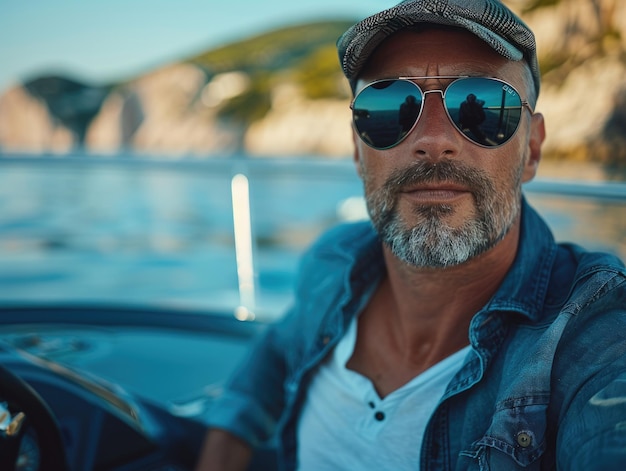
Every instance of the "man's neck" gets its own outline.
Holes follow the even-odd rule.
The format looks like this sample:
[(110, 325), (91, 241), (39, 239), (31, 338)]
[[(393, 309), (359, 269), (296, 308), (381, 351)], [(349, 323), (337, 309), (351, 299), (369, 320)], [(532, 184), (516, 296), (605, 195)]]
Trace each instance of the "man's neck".
[(467, 328), (474, 314), (482, 308), (496, 292), (512, 265), (516, 254), (519, 237), (519, 222), (517, 222), (502, 240), (495, 247), (463, 264), (447, 268), (420, 268), (412, 267), (397, 259), (385, 246), (384, 253), (388, 276), (389, 292), (387, 300), (393, 306), (391, 323), (395, 322), (407, 340), (407, 347), (414, 343), (423, 344), (425, 338), (434, 339), (440, 338), (445, 343), (446, 339), (453, 340), (459, 332), (467, 338)]
[(414, 377), (468, 344), (468, 332), (471, 319), (484, 306), (497, 290), (511, 266), (515, 257), (519, 235), (519, 224), (516, 224), (496, 247), (464, 264), (446, 269), (427, 269), (411, 267), (398, 259), (385, 247), (384, 252), (387, 274), (360, 317), (354, 353), (348, 363), (348, 367), (370, 378), (382, 397), (398, 388)]

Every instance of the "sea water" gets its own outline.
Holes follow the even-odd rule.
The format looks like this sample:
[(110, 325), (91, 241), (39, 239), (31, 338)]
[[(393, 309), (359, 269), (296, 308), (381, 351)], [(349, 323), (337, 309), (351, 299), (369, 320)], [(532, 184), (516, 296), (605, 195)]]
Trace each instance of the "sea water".
[[(101, 158), (75, 155), (68, 157), (0, 157), (0, 304), (77, 303), (144, 304), (185, 308), (230, 311), (242, 302), (235, 246), (231, 185), (234, 175), (244, 175), (249, 183), (249, 193), (254, 289), (254, 310), (266, 317), (278, 317), (289, 305), (299, 258), (308, 245), (326, 229), (342, 221), (366, 218), (361, 183), (350, 160), (241, 158), (194, 160), (171, 160), (122, 156)], [(550, 191), (550, 183), (545, 181), (533, 190), (529, 187), (528, 198), (546, 218), (558, 239), (577, 242), (595, 249), (609, 250), (626, 259), (626, 198), (605, 199)]]

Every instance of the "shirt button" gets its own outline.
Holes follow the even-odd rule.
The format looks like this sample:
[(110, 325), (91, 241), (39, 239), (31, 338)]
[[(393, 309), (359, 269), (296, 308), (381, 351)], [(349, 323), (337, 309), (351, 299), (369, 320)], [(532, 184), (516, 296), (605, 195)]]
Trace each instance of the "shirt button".
[(377, 421), (383, 421), (385, 418), (385, 414), (383, 412), (379, 411), (377, 412), (376, 412), (374, 416)]
[(322, 341), (323, 345), (327, 345), (330, 341), (331, 340), (330, 336), (324, 336), (322, 339)]
[(523, 448), (525, 448), (529, 447), (532, 443), (532, 438), (530, 434), (526, 432), (521, 432), (517, 434), (517, 444)]

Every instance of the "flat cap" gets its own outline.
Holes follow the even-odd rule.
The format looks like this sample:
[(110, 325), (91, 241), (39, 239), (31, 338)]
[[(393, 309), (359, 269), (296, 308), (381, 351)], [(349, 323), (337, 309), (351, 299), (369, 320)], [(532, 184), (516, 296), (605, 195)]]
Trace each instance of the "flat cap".
[(534, 34), (523, 21), (499, 0), (405, 0), (393, 7), (373, 15), (353, 25), (339, 38), (337, 45), (341, 67), (354, 90), (358, 76), (372, 53), (389, 36), (405, 28), (418, 27), (422, 24), (437, 24), (463, 28), (479, 37), (501, 55), (513, 61), (526, 60), (532, 73), (536, 94), (540, 91), (540, 73), (536, 53), (536, 44)]

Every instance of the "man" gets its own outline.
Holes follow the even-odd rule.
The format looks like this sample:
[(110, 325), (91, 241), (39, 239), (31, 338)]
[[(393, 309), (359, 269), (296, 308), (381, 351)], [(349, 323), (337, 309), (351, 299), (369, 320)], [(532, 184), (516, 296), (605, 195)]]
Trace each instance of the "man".
[(472, 139), (481, 144), (489, 144), (485, 140), (485, 136), (481, 129), (481, 124), (485, 121), (486, 117), (483, 107), (484, 105), (484, 101), (478, 100), (474, 94), (470, 93), (464, 102), (460, 104), (459, 115), (459, 122), (463, 131), (463, 132), (470, 131), (473, 135)]
[[(591, 254), (574, 245), (556, 245), (547, 226), (523, 198), (520, 185), (535, 177), (545, 133), (542, 115), (533, 111), (540, 85), (533, 34), (498, 0), (409, 0), (354, 25), (337, 42), (342, 67), (356, 94), (353, 101), (355, 164), (362, 179), (371, 222), (340, 226), (321, 238), (304, 258), (294, 307), (282, 320), (268, 331), (240, 371), (235, 374), (211, 416), (213, 422), (198, 469), (246, 469), (254, 447), (274, 437), (282, 470), (453, 470), (626, 469), (626, 272), (621, 262), (608, 254)], [(459, 121), (459, 106), (471, 92), (485, 101), (484, 141), (466, 132)], [(407, 134), (395, 117), (407, 96), (415, 96), (421, 108)]]

